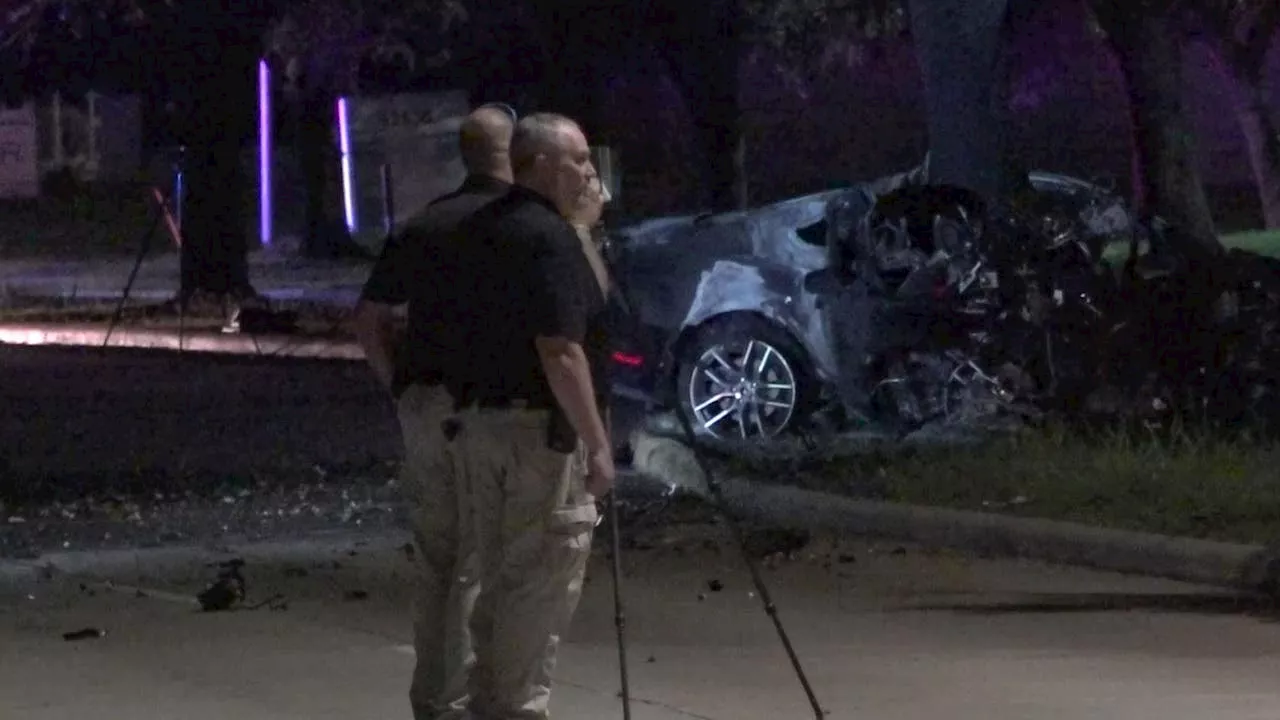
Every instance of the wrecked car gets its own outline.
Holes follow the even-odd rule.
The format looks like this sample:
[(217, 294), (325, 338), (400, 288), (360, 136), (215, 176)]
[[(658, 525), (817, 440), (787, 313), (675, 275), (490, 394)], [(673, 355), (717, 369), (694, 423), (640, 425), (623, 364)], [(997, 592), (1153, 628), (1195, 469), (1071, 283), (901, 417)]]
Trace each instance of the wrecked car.
[(1138, 221), (1115, 194), (1091, 182), (1034, 171), (1020, 193), (991, 201), (961, 188), (924, 184), (912, 172), (854, 187), (813, 194), (741, 212), (653, 220), (613, 232), (605, 251), (630, 308), (615, 356), (615, 392), (682, 413), (702, 439), (750, 443), (823, 429), (881, 431), (900, 437), (929, 426), (981, 427), (985, 422), (1054, 416), (1077, 420), (1097, 418), (1153, 423), (1183, 421), (1279, 426), (1280, 362), (1280, 262), (1236, 250), (1217, 257), (1197, 256), (1179, 229), (1157, 218)]
[[(604, 252), (629, 306), (626, 328), (614, 351), (614, 392), (647, 403), (653, 409), (678, 410), (707, 439), (759, 441), (813, 426), (881, 426), (906, 431), (942, 414), (953, 418), (993, 412), (990, 406), (1011, 400), (991, 370), (979, 364), (968, 349), (940, 346), (936, 352), (920, 352), (930, 335), (979, 332), (964, 327), (974, 308), (943, 297), (990, 290), (991, 270), (968, 268), (969, 277), (952, 277), (949, 290), (937, 285), (933, 267), (909, 278), (928, 254), (910, 238), (921, 236), (920, 222), (932, 222), (938, 209), (890, 206), (923, 185), (918, 170), (860, 185), (807, 195), (744, 211), (653, 219), (610, 232)], [(1103, 239), (1127, 232), (1131, 223), (1122, 201), (1097, 185), (1062, 175), (1034, 172), (1029, 175), (1031, 186), (1065, 214), (1080, 219), (1089, 235)], [(862, 256), (883, 266), (862, 268), (855, 283), (839, 279), (854, 267), (844, 254), (857, 227), (833, 228), (833, 212), (865, 225), (875, 212), (882, 216), (877, 222), (903, 225), (898, 247), (883, 246)], [(954, 244), (974, 243), (961, 237), (963, 218), (954, 218), (961, 224), (949, 231)], [(906, 389), (921, 383), (946, 391), (921, 394)], [(874, 241), (872, 228), (862, 227), (863, 239)], [(894, 298), (884, 298), (886, 283), (893, 286)], [(950, 308), (940, 314), (928, 305)]]

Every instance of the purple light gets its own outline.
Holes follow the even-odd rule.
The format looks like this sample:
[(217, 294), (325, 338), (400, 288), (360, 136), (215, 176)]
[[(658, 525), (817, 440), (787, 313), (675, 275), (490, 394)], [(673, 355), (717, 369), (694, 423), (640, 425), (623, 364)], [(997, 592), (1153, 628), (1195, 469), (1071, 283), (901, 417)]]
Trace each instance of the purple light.
[(355, 233), (357, 224), (356, 212), (354, 200), (354, 184), (351, 148), (350, 128), (348, 112), (348, 103), (346, 97), (339, 97), (337, 103), (337, 110), (339, 130), (339, 137), (343, 178), (343, 193), (346, 224), (349, 231)]
[(260, 186), (260, 236), (263, 245), (270, 245), (272, 241), (272, 179), (271, 172), (272, 156), (270, 89), (270, 72), (266, 59), (260, 60), (258, 68), (259, 102), (259, 164)]

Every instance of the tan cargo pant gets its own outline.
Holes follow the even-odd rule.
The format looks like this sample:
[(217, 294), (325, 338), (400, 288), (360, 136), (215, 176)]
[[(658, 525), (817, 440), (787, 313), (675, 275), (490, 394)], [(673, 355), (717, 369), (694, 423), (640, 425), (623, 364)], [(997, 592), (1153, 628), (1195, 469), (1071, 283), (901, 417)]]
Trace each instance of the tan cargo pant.
[(422, 433), (406, 431), (406, 468), (413, 463), (448, 481), (416, 481), (414, 471), (405, 471), (408, 482), (427, 489), (416, 502), (415, 525), (425, 572), (416, 615), (418, 664), (411, 695), (417, 719), (448, 720), (471, 717), (487, 720), (545, 720), (559, 639), (566, 630), (580, 599), (597, 513), (593, 498), (584, 491), (585, 453), (559, 454), (546, 448), (547, 411), (466, 409), (456, 415), (460, 430), (450, 442), (440, 426), (449, 411), (435, 412), (441, 405), (423, 397), (431, 391), (401, 397), (401, 416), (423, 417)]
[(417, 577), (414, 598), (414, 645), (417, 658), (410, 693), (415, 720), (450, 720), (466, 718), (470, 697), (467, 678), (475, 659), (468, 624), (479, 589), (479, 578), (464, 574), (466, 562), (462, 555), (468, 551), (462, 539), (460, 516), (462, 503), (443, 425), (453, 412), (453, 400), (444, 388), (412, 385), (400, 396), (397, 407), (405, 449), (400, 479), (409, 505), (416, 548)]

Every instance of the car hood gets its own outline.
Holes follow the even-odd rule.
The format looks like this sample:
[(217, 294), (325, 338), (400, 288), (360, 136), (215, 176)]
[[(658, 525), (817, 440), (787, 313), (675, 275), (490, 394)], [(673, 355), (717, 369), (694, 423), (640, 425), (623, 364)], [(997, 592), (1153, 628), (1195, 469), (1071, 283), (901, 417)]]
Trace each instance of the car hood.
[(746, 256), (769, 259), (799, 268), (818, 268), (824, 266), (826, 260), (824, 218), (828, 202), (849, 189), (837, 189), (804, 195), (745, 210), (711, 214), (669, 216), (651, 219), (619, 228), (609, 233), (610, 242), (623, 248), (631, 256), (659, 253), (674, 246), (684, 251), (694, 250), (708, 257), (724, 258)]

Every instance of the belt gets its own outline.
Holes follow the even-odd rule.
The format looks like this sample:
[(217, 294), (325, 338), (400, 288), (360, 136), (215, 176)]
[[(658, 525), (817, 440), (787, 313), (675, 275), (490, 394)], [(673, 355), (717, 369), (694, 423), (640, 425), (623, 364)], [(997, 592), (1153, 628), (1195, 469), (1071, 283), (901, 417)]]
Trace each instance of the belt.
[(541, 404), (535, 403), (525, 398), (475, 398), (462, 400), (454, 404), (457, 410), (472, 408), (487, 410), (550, 410), (551, 408)]

